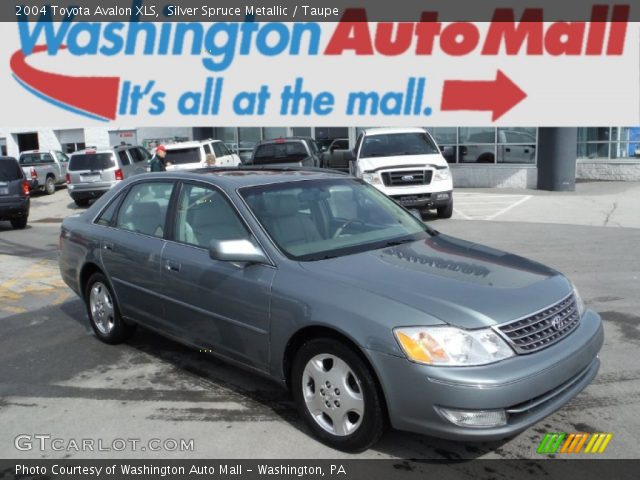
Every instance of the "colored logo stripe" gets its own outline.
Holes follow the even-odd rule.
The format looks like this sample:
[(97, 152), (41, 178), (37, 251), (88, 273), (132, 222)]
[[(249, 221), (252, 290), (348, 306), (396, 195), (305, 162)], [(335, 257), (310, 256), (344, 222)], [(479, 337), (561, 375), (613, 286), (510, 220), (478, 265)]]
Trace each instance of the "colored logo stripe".
[(597, 454), (595, 453), (603, 453), (606, 449), (613, 436), (613, 433), (596, 433), (592, 434), (586, 433), (573, 433), (569, 434), (561, 433), (549, 433), (544, 436), (537, 449), (537, 453), (542, 454), (553, 454), (557, 453), (576, 454), (581, 453), (586, 443), (583, 453)]
[(549, 433), (551, 434), (546, 434), (538, 448), (537, 453), (552, 454), (556, 452), (560, 445), (566, 434), (564, 433)]
[[(10, 67), (19, 83), (32, 93), (58, 106), (95, 119), (107, 120), (108, 119), (115, 120), (120, 77), (81, 77), (69, 76), (42, 71), (28, 65), (24, 53), (19, 49), (11, 56)], [(33, 48), (33, 54), (48, 50), (45, 45), (40, 45)]]

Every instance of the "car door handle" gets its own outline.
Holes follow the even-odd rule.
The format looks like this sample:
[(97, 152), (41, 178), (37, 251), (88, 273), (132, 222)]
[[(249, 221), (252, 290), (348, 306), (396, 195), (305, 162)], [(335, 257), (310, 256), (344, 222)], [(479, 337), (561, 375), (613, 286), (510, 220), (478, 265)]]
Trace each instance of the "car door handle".
[(511, 152), (511, 149), (510, 148), (506, 148), (505, 151), (507, 152)]
[(178, 263), (170, 260), (166, 260), (165, 267), (167, 271), (179, 272), (181, 268), (181, 264)]
[(114, 244), (110, 242), (103, 242), (103, 248), (104, 250), (108, 250), (113, 251), (114, 247)]

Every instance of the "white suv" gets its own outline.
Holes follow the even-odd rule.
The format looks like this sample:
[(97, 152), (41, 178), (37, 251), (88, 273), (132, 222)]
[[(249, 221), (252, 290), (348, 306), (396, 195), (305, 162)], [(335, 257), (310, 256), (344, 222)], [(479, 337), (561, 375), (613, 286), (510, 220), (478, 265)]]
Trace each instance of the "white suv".
[(238, 155), (231, 153), (223, 141), (210, 139), (208, 140), (192, 141), (182, 142), (166, 145), (166, 154), (167, 170), (180, 170), (200, 168), (211, 166), (233, 167), (238, 166), (241, 162)]
[(367, 129), (358, 136), (350, 165), (350, 173), (360, 178), (374, 186), (406, 208), (419, 210), (423, 213), (431, 209), (436, 209), (439, 218), (451, 218), (453, 211), (452, 180), (449, 166), (433, 139), (423, 128), (386, 128), (384, 129)]

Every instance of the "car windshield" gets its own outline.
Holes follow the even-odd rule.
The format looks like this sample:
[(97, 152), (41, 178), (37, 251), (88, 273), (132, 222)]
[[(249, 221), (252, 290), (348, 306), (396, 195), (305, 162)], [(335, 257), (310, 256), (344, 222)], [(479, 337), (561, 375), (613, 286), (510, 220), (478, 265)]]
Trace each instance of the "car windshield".
[(22, 178), (22, 172), (18, 164), (15, 160), (9, 159), (11, 160), (0, 160), (0, 181), (10, 181)]
[(166, 161), (172, 164), (183, 164), (200, 163), (200, 147), (193, 147), (187, 148), (166, 149)]
[(239, 191), (247, 204), (274, 242), (289, 258), (302, 261), (314, 261), (381, 248), (426, 238), (435, 233), (423, 223), (376, 189), (356, 179), (325, 179), (283, 183), (244, 188)]
[(256, 149), (253, 159), (253, 164), (258, 165), (280, 163), (284, 163), (299, 162), (309, 156), (305, 147), (301, 141), (295, 141), (293, 142), (282, 142), (259, 145)]
[(360, 154), (360, 158), (413, 155), (436, 154), (440, 151), (426, 133), (414, 132), (412, 133), (399, 133), (374, 135), (366, 136)]
[(80, 154), (75, 154), (71, 156), (68, 168), (69, 171), (89, 170), (103, 170), (115, 167), (115, 163), (113, 158), (113, 154), (109, 153), (84, 153)]

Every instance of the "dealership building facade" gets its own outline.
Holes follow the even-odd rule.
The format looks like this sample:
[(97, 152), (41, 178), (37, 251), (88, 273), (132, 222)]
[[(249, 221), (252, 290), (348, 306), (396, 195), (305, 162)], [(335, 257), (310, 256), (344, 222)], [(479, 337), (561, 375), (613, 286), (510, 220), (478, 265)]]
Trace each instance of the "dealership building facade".
[[(571, 190), (576, 180), (640, 180), (640, 127), (606, 126), (602, 127), (557, 128), (513, 127), (454, 127), (426, 128), (433, 136), (451, 167), (455, 187), (469, 187), (541, 188), (551, 190)], [(102, 147), (124, 143), (139, 144), (151, 149), (159, 143), (214, 138), (222, 140), (244, 159), (249, 157), (254, 146), (260, 140), (294, 135), (311, 136), (326, 146), (334, 139), (348, 138), (352, 147), (362, 128), (354, 127), (153, 127), (146, 128), (134, 127), (113, 128), (103, 127), (64, 129), (38, 128), (0, 128), (0, 153), (17, 156), (20, 151), (35, 149), (55, 149), (68, 153), (87, 147)]]

